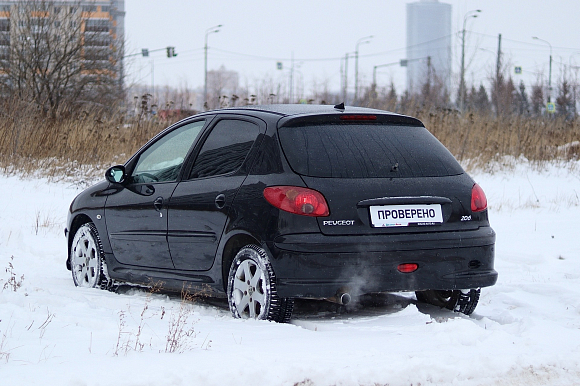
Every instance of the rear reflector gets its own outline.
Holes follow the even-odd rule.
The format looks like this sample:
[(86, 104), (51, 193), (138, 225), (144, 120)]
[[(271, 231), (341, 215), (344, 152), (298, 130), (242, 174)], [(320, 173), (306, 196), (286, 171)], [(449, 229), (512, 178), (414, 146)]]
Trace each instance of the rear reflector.
[(340, 118), (341, 120), (354, 121), (367, 121), (376, 120), (378, 116), (374, 115), (341, 115)]
[(322, 217), (330, 215), (327, 203), (324, 197), (320, 192), (307, 188), (291, 186), (273, 186), (264, 189), (263, 194), (266, 200), (272, 205), (282, 210), (292, 213), (300, 215), (316, 217)]
[(399, 264), (397, 268), (399, 272), (404, 273), (410, 273), (416, 271), (418, 268), (418, 264), (414, 263), (406, 263), (402, 264)]

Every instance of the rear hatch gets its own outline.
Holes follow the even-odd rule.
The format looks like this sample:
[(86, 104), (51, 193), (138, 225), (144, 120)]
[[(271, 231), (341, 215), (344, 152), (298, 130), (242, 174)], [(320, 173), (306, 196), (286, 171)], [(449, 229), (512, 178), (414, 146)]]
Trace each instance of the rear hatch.
[(380, 234), (430, 232), (475, 229), (480, 225), (470, 217), (471, 191), (474, 182), (464, 171), (447, 149), (416, 120), (394, 122), (387, 117), (378, 116), (373, 120), (357, 120), (355, 115), (345, 121), (332, 118), (325, 122), (318, 117), (316, 122), (301, 121), (288, 123), (279, 129), (280, 142), (289, 163), (293, 170), (301, 176), (307, 187), (321, 192), (327, 200), (330, 216), (317, 218), (322, 233), (329, 235)]

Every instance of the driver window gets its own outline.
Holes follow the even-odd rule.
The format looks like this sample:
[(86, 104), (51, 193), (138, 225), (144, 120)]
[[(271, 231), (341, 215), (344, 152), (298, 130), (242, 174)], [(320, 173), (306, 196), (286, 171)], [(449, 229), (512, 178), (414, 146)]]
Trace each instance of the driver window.
[(176, 180), (189, 150), (205, 124), (204, 120), (187, 124), (172, 131), (161, 138), (148, 148), (140, 155), (129, 181), (131, 183), (167, 182)]

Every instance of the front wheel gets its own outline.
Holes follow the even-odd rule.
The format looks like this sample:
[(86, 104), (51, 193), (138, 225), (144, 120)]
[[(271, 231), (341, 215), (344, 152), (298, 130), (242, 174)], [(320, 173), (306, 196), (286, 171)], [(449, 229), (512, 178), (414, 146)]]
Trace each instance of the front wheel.
[(292, 298), (280, 298), (277, 293), (275, 276), (266, 251), (255, 245), (246, 245), (236, 255), (229, 270), (227, 294), (230, 310), (235, 318), (266, 320), (278, 322), (288, 322), (291, 316), (294, 302)]
[(99, 288), (106, 289), (109, 284), (108, 274), (101, 244), (97, 229), (93, 223), (86, 223), (78, 228), (73, 239), (70, 251), (70, 263), (73, 280), (76, 286), (90, 288)]
[(436, 290), (416, 291), (416, 296), (418, 301), (424, 303), (432, 304), (432, 305), (469, 315), (473, 313), (478, 303), (480, 296), (480, 288), (475, 289), (459, 290)]

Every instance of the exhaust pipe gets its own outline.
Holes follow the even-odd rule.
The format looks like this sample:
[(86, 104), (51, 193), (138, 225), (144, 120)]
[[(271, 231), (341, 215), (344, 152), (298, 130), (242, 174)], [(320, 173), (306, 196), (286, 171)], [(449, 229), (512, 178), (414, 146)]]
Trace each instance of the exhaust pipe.
[(346, 305), (350, 303), (352, 299), (350, 294), (345, 292), (344, 293), (340, 292), (339, 291), (336, 296), (328, 298), (324, 300), (342, 305)]
[(345, 305), (349, 304), (351, 301), (351, 295), (348, 293), (345, 293), (337, 295), (340, 301), (340, 304)]

